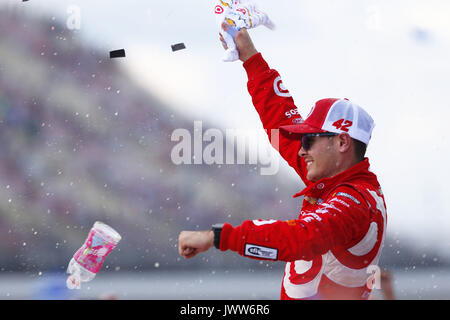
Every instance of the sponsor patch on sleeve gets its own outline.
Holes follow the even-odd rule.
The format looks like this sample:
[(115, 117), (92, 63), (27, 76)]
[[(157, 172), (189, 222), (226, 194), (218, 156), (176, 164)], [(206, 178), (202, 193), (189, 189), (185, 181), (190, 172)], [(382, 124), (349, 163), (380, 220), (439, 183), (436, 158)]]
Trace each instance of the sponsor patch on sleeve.
[(349, 194), (344, 192), (340, 192), (336, 195), (339, 196), (341, 196), (346, 197), (350, 199), (354, 202), (359, 205), (360, 204), (360, 200), (359, 202), (356, 198)]
[(289, 226), (295, 227), (297, 224), (297, 220), (294, 219), (286, 221)]
[(247, 256), (255, 257), (263, 259), (273, 260), (277, 260), (278, 253), (278, 249), (261, 246), (247, 243), (246, 242), (245, 247), (244, 255)]
[(278, 76), (274, 81), (274, 85), (273, 83), (275, 93), (279, 96), (282, 97), (291, 97), (291, 95), (284, 85), (282, 81), (280, 76)]

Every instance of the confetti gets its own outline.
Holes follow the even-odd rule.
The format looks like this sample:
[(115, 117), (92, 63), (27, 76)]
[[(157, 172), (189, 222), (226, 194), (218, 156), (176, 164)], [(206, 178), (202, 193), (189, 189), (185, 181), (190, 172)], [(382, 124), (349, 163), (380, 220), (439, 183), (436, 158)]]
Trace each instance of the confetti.
[(172, 47), (172, 51), (176, 51), (181, 50), (186, 48), (184, 43), (177, 43), (179, 44), (175, 44), (170, 47)]
[(125, 57), (125, 50), (123, 49), (118, 50), (110, 51), (110, 58), (116, 58)]

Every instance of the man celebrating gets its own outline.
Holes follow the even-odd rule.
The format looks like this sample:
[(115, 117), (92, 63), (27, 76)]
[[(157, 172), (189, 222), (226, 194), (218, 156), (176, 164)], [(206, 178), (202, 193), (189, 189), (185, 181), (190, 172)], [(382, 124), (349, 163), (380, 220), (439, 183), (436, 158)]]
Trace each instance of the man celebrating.
[(235, 227), (228, 223), (213, 226), (211, 231), (182, 231), (179, 236), (179, 253), (187, 259), (214, 246), (222, 251), (232, 250), (248, 258), (287, 261), (281, 291), (281, 299), (368, 299), (371, 291), (373, 278), (372, 272), (376, 269), (383, 245), (386, 229), (386, 209), (383, 195), (375, 174), (369, 171), (369, 160), (364, 155), (374, 127), (374, 121), (364, 109), (346, 99), (325, 99), (317, 101), (306, 120), (300, 116), (291, 96), (284, 86), (277, 71), (270, 69), (267, 63), (255, 48), (246, 30), (242, 29), (234, 36), (239, 55), (248, 76), (248, 89), (257, 112), (271, 140), (273, 130), (280, 130), (279, 141), (271, 141), (273, 145), (279, 145), (280, 154), (304, 181), (306, 188), (293, 197), (304, 196), (301, 212), (297, 219), (287, 221), (275, 220), (249, 220)]

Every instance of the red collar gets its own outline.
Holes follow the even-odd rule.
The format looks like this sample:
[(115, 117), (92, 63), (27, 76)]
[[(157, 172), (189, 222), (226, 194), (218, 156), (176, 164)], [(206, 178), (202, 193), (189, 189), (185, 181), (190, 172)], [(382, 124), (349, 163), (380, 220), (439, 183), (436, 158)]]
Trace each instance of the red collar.
[(310, 184), (300, 192), (292, 196), (295, 198), (307, 194), (314, 197), (322, 194), (330, 190), (336, 186), (344, 182), (351, 182), (352, 180), (359, 179), (357, 180), (363, 179), (369, 182), (376, 183), (378, 185), (377, 179), (374, 173), (370, 172), (370, 168), (369, 159), (365, 158), (364, 160), (360, 162), (348, 169), (332, 177), (322, 179), (314, 183)]

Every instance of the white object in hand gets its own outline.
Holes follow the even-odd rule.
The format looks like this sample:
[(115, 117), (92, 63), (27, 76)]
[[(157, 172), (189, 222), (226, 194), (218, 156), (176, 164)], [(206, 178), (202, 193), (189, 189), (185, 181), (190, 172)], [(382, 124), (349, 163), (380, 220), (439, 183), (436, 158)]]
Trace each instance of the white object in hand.
[[(238, 61), (239, 55), (234, 39), (236, 32), (243, 28), (249, 29), (254, 28), (260, 25), (264, 25), (268, 28), (274, 30), (275, 26), (266, 13), (258, 10), (256, 5), (244, 0), (217, 0), (215, 8), (216, 20), (218, 24), (220, 32), (227, 46), (223, 59), (223, 61)], [(229, 26), (226, 31), (223, 29), (222, 24), (225, 22)]]

